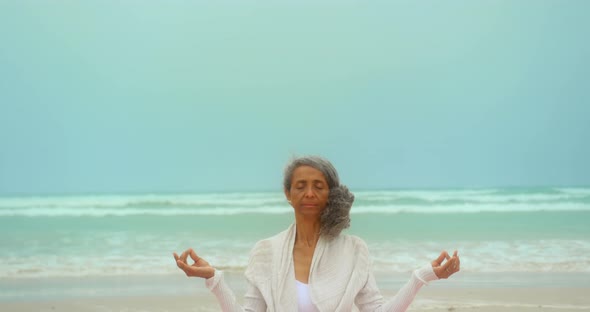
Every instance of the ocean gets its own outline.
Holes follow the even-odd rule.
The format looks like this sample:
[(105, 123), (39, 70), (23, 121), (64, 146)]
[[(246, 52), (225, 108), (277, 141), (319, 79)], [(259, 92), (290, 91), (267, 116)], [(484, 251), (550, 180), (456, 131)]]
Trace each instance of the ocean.
[[(164, 281), (169, 276), (181, 276), (171, 254), (192, 247), (201, 256), (219, 269), (240, 274), (247, 264), (249, 251), (258, 240), (271, 236), (287, 228), (294, 221), (293, 212), (281, 192), (238, 192), (232, 193), (102, 195), (11, 197), (0, 197), (0, 301), (48, 296), (87, 295), (108, 294), (111, 288), (83, 285), (81, 277), (91, 277), (95, 280), (123, 281), (128, 278)], [(508, 188), (504, 189), (468, 189), (353, 191), (356, 198), (351, 211), (351, 227), (344, 232), (359, 236), (367, 242), (377, 272), (405, 273), (437, 257), (441, 250), (460, 251), (463, 275), (513, 272), (519, 274), (564, 273), (559, 276), (575, 276), (590, 273), (590, 188)], [(61, 280), (65, 284), (79, 283), (78, 294), (55, 284)], [(31, 288), (50, 280), (52, 286)], [(141, 287), (134, 292), (142, 293)]]

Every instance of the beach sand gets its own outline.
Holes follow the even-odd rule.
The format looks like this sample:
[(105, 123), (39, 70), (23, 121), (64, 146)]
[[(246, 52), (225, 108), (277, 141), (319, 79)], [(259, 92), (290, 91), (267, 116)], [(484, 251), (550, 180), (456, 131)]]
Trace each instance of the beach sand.
[[(548, 288), (536, 289), (532, 288), (500, 289), (442, 289), (422, 289), (409, 310), (418, 312), (467, 311), (491, 312), (544, 311), (563, 312), (590, 311), (590, 288)], [(191, 311), (220, 311), (213, 294), (197, 294), (188, 296), (172, 296), (108, 297), (51, 300), (43, 300), (31, 302), (0, 302), (0, 311), (40, 311), (91, 312), (124, 311), (128, 312), (151, 311), (157, 312), (172, 311), (176, 312)], [(387, 296), (392, 294), (383, 293)]]
[[(0, 280), (0, 311), (14, 312), (29, 311), (101, 312), (122, 311), (128, 312), (151, 311), (155, 312), (210, 311), (221, 311), (215, 298), (204, 285), (204, 281), (194, 278), (187, 278), (180, 274), (162, 276), (124, 277), (99, 278), (95, 277)], [(435, 281), (421, 289), (408, 311), (425, 312), (459, 311), (502, 312), (552, 311), (557, 312), (590, 311), (590, 274), (584, 273), (468, 273), (461, 272), (450, 280)], [(377, 281), (385, 298), (391, 298), (408, 279), (408, 274), (390, 274), (376, 273)], [(226, 279), (240, 301), (245, 290), (243, 272), (225, 272)], [(8, 297), (7, 293), (12, 293), (13, 297)]]

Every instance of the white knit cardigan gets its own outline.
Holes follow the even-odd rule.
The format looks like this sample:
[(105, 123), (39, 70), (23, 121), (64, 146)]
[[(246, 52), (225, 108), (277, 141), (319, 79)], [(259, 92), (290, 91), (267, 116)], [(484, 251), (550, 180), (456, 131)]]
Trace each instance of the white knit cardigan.
[[(402, 312), (406, 310), (421, 287), (430, 281), (438, 279), (430, 263), (414, 271), (411, 278), (392, 299), (385, 302), (377, 286), (371, 267), (368, 249), (364, 241), (358, 237), (342, 234), (329, 241), (320, 237), (313, 255), (308, 282), (312, 301), (320, 312), (345, 311), (352, 311), (355, 304), (361, 312), (370, 311), (389, 311)], [(297, 294), (292, 253), (295, 240), (296, 227), (294, 223), (286, 230), (270, 238), (258, 242), (252, 250), (249, 263), (245, 273), (249, 285), (245, 295), (243, 306), (238, 304), (232, 291), (225, 282), (221, 271), (216, 271), (215, 275), (205, 281), (206, 285), (216, 296), (224, 312), (245, 311), (258, 311), (297, 312)]]

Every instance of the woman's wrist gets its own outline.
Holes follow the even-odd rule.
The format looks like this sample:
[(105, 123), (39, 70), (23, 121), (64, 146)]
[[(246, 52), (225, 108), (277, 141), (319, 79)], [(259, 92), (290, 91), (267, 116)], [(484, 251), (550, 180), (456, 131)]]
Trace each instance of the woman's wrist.
[(211, 276), (204, 276), (205, 279), (210, 279), (214, 277), (215, 277), (215, 270), (216, 272), (215, 268), (212, 267), (213, 270), (212, 271), (210, 275)]
[(422, 266), (422, 267), (415, 270), (414, 273), (418, 279), (422, 281), (425, 285), (432, 281), (437, 280), (440, 278), (435, 274), (434, 269), (430, 263), (429, 264)]

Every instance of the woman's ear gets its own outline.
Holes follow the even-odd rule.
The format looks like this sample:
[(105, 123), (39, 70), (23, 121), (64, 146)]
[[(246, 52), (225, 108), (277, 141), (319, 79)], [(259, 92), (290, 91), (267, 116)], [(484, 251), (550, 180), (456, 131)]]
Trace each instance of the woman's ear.
[(284, 193), (286, 198), (289, 203), (291, 202), (290, 191), (286, 189), (284, 189)]

